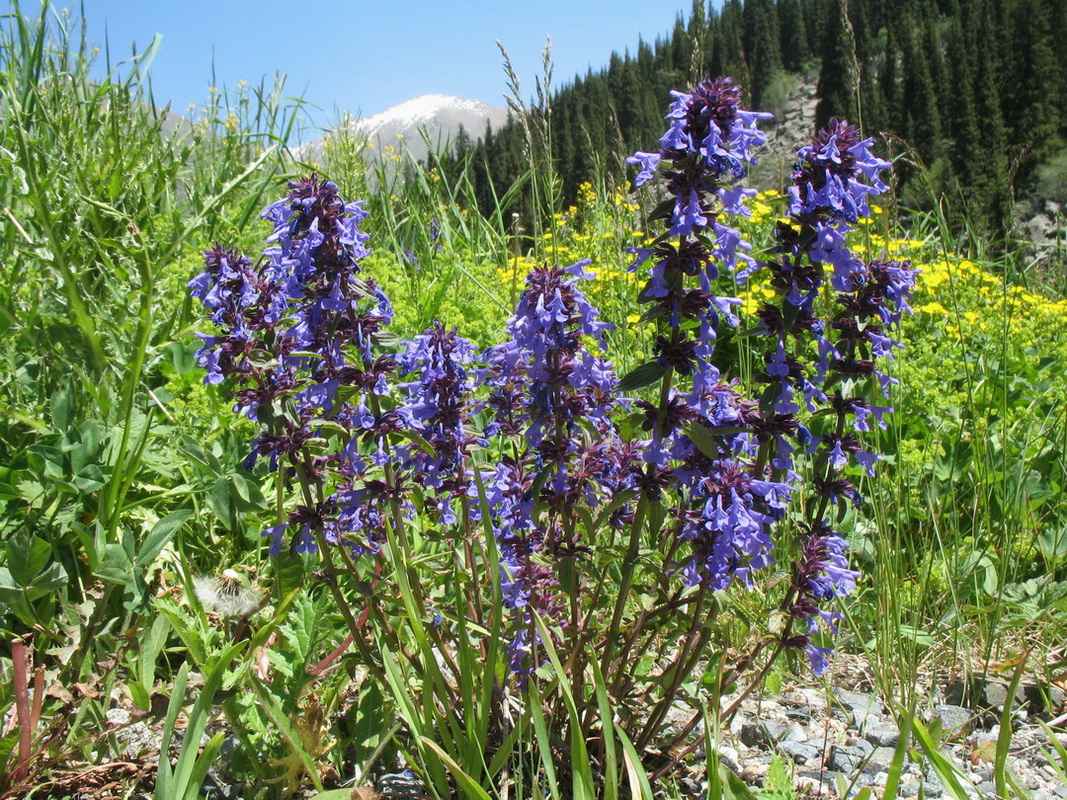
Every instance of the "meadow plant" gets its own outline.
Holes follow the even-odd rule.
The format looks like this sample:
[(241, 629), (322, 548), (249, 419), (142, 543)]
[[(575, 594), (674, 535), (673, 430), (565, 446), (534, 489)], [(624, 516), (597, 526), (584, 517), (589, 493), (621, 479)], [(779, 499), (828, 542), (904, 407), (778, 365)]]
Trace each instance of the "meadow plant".
[[(368, 251), (361, 205), (342, 201), (337, 186), (316, 176), (291, 183), (289, 195), (262, 213), (274, 229), (258, 262), (219, 246), (205, 253), (206, 271), (189, 284), (217, 325), (198, 355), (211, 383), (226, 382), (236, 395), (235, 410), (261, 425), (245, 467), (262, 462), (276, 476), (277, 522), (263, 533), (277, 562), (315, 552), (367, 674), (391, 697), (406, 730), (403, 743), (435, 793), (485, 797), (487, 789), (538, 787), (559, 796), (557, 782), (568, 776), (576, 796), (616, 797), (649, 747), (676, 747), (691, 738), (702, 711), (680, 729), (665, 724), (673, 707), (720, 707), (723, 693), (734, 692), (727, 716), (787, 649), (806, 653), (815, 672), (825, 671), (839, 614), (834, 600), (851, 592), (857, 579), (831, 510), (861, 503), (854, 476), (873, 471), (876, 460), (859, 439), (891, 411), (875, 400), (893, 382), (879, 366), (899, 345), (888, 335), (906, 308), (915, 272), (906, 264), (859, 260), (846, 248), (844, 235), (866, 211), (866, 196), (882, 191), (879, 162), (854, 127), (836, 120), (799, 154), (787, 220), (778, 222), (773, 259), (758, 262), (730, 219), (745, 215), (753, 191), (739, 184), (764, 138), (757, 123), (768, 115), (739, 110), (740, 89), (728, 79), (705, 79), (688, 92), (674, 92), (660, 151), (633, 155), (642, 185), (662, 171), (667, 197), (652, 216), (665, 230), (636, 255), (632, 271), (647, 269), (642, 323), (657, 327), (652, 357), (619, 380), (606, 354), (605, 324), (582, 292), (589, 262), (533, 268), (507, 328), (509, 339), (484, 351), (438, 322), (402, 347), (386, 333), (393, 311), (383, 292), (359, 271)], [(746, 339), (764, 358), (753, 397), (715, 346), (724, 327), (738, 327), (738, 300), (722, 290), (768, 269), (775, 293)], [(772, 578), (766, 629), (751, 632), (725, 657), (731, 625), (726, 592), (755, 587), (760, 574)]]

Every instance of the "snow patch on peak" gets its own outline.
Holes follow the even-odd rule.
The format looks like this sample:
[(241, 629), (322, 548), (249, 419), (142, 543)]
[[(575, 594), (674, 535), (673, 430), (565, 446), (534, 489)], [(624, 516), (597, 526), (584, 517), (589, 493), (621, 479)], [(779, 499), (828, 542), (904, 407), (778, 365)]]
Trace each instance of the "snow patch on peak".
[(405, 127), (415, 125), (435, 117), (445, 111), (456, 112), (465, 112), (488, 116), (494, 111), (492, 107), (480, 101), (437, 94), (428, 94), (404, 102), (377, 114), (360, 119), (357, 123), (358, 127), (368, 132), (379, 130), (385, 125), (394, 124)]

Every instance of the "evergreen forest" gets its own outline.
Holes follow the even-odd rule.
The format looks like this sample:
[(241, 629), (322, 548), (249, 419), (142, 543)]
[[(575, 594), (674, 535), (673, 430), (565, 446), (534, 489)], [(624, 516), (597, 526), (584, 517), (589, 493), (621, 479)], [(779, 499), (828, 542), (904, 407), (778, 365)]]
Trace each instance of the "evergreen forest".
[[(482, 212), (495, 208), (495, 198), (528, 168), (528, 151), (549, 154), (563, 203), (574, 204), (580, 184), (606, 175), (621, 183), (628, 174), (624, 155), (654, 143), (662, 131), (662, 97), (700, 75), (731, 76), (746, 89), (746, 108), (776, 110), (790, 89), (803, 81), (817, 85), (817, 127), (838, 116), (858, 123), (866, 135), (878, 135), (884, 155), (897, 161), (896, 188), (904, 206), (927, 209), (936, 197), (946, 197), (955, 214), (997, 236), (1007, 232), (1013, 202), (1041, 190), (1045, 196), (1059, 196), (1067, 119), (1067, 50), (1067, 3), (1055, 0), (727, 0), (717, 9), (696, 2), (687, 20), (679, 16), (670, 34), (638, 45), (636, 52), (613, 53), (607, 66), (551, 89), (540, 80), (532, 115), (543, 120), (540, 138), (516, 116), (498, 130), (487, 129), (478, 142), (462, 133), (447, 161), (456, 168), (469, 154)], [(525, 217), (531, 198), (528, 190), (517, 210)]]

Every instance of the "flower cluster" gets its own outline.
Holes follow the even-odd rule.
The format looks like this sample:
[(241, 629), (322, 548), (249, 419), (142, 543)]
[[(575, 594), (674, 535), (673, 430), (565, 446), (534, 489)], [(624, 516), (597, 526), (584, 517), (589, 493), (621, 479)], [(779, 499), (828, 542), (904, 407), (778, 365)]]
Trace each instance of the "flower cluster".
[[(739, 179), (762, 137), (754, 128), (759, 116), (737, 110), (738, 88), (728, 80), (704, 80), (690, 93), (674, 92), (661, 153), (638, 153), (629, 160), (641, 167), (636, 184), (651, 180), (665, 159), (673, 165), (665, 174), (669, 213), (665, 232), (653, 247), (638, 252), (637, 267), (650, 260), (649, 281), (640, 299), (652, 306), (644, 318), (663, 320), (667, 333), (656, 341), (656, 365), (668, 376), (659, 406), (643, 403), (654, 437), (645, 455), (649, 476), (659, 475), (657, 490), (676, 482), (687, 502), (678, 534), (692, 542), (693, 557), (683, 573), (689, 584), (703, 581), (717, 589), (776, 558), (768, 526), (783, 518), (802, 481), (795, 460), (806, 456), (813, 474), (809, 483), (817, 498), (807, 505), (804, 544), (792, 559), (794, 581), (785, 605), (792, 617), (807, 626), (802, 634), (785, 634), (783, 642), (805, 649), (816, 672), (826, 668), (826, 650), (815, 645), (811, 636), (822, 627), (833, 629), (833, 614), (819, 605), (851, 591), (855, 575), (847, 569), (846, 540), (823, 520), (828, 506), (846, 498), (858, 505), (861, 496), (847, 476), (852, 464), (872, 475), (876, 457), (863, 449), (857, 435), (884, 421), (891, 409), (871, 403), (867, 390), (872, 381), (886, 394), (893, 380), (876, 365), (901, 345), (887, 335), (907, 307), (916, 272), (906, 263), (859, 260), (847, 249), (845, 236), (868, 211), (867, 198), (886, 189), (878, 173), (890, 165), (871, 154), (872, 143), (847, 122), (835, 120), (799, 153), (789, 198), (790, 220), (777, 222), (777, 243), (769, 263), (755, 262), (737, 233), (722, 222), (724, 213), (748, 214), (742, 203), (755, 192), (723, 182), (724, 175)], [(730, 308), (737, 301), (714, 294), (721, 264), (742, 281), (766, 267), (774, 297), (758, 309), (759, 332), (772, 342), (764, 355), (764, 370), (754, 380), (766, 387), (757, 403), (742, 400), (734, 384), (723, 385), (713, 361), (719, 320), (737, 324)], [(682, 392), (669, 377), (690, 375), (692, 391)], [(828, 300), (837, 308), (827, 317)]]
[[(670, 487), (677, 500), (678, 535), (691, 544), (691, 555), (681, 568), (685, 583), (723, 590), (736, 578), (749, 584), (751, 572), (772, 562), (769, 526), (783, 515), (792, 491), (788, 484), (765, 475), (754, 465), (758, 440), (752, 425), (758, 418), (740, 396), (736, 382), (724, 382), (712, 362), (720, 321), (738, 325), (733, 308), (741, 301), (716, 294), (720, 265), (733, 271), (740, 264), (751, 265), (750, 247), (725, 220), (729, 214), (747, 214), (744, 202), (756, 192), (731, 182), (743, 177), (755, 150), (767, 138), (755, 125), (770, 115), (739, 110), (740, 90), (729, 78), (702, 80), (691, 92), (671, 92), (675, 99), (667, 115), (669, 128), (660, 141), (664, 149), (657, 154), (638, 153), (629, 160), (642, 168), (635, 182), (639, 185), (652, 178), (664, 160), (671, 164), (665, 176), (670, 216), (654, 246), (636, 251), (634, 270), (650, 262), (649, 279), (639, 299), (650, 306), (644, 318), (665, 323), (653, 349), (656, 359), (645, 371), (671, 390), (661, 393), (659, 403), (640, 402), (651, 438), (643, 450), (643, 486), (657, 497)], [(688, 379), (688, 388), (681, 387), (673, 376)]]
[(466, 461), (472, 446), (484, 446), (485, 440), (473, 434), (470, 425), (470, 417), (479, 407), (471, 398), (475, 387), (471, 369), (479, 355), (473, 343), (458, 336), (456, 329), (447, 330), (437, 320), (427, 332), (406, 343), (406, 352), (397, 358), (400, 376), (415, 379), (402, 385), (408, 392), (407, 401), (400, 411), (401, 418), (409, 428), (422, 436), (430, 449), (411, 448), (406, 468), (419, 477), (419, 484), (433, 494), (424, 508), (433, 511), (443, 524), (450, 525), (456, 521), (455, 501), (467, 502), (472, 496)]
[[(833, 614), (818, 605), (852, 590), (854, 575), (847, 570), (846, 541), (825, 519), (831, 505), (840, 505), (843, 498), (858, 507), (862, 497), (848, 475), (854, 466), (872, 476), (877, 457), (863, 449), (858, 435), (869, 431), (871, 420), (883, 428), (890, 409), (870, 401), (872, 382), (886, 397), (894, 380), (879, 368), (879, 360), (893, 358), (893, 351), (901, 346), (887, 334), (906, 312), (917, 272), (907, 263), (876, 260), (865, 262), (848, 250), (845, 237), (860, 217), (868, 213), (867, 198), (886, 190), (879, 173), (890, 164), (870, 154), (873, 139), (862, 139), (854, 125), (834, 119), (799, 154), (789, 198), (789, 220), (778, 220), (773, 258), (765, 265), (776, 297), (758, 309), (759, 331), (772, 342), (764, 355), (765, 372), (758, 379), (768, 386), (759, 405), (765, 425), (793, 429), (812, 465), (811, 488), (816, 498), (810, 503), (802, 552), (794, 561), (790, 615), (805, 627), (805, 632), (786, 638), (787, 643), (805, 649), (816, 672), (825, 668), (825, 650), (814, 645), (810, 636), (823, 628), (834, 631)], [(780, 443), (773, 466), (779, 470), (791, 470), (796, 449), (784, 449)], [(820, 427), (813, 432), (799, 422), (802, 407)]]
[[(367, 213), (356, 203), (344, 203), (335, 184), (313, 177), (289, 183), (289, 196), (267, 207), (261, 215), (274, 226), (263, 255), (255, 267), (235, 252), (218, 247), (205, 253), (205, 271), (189, 283), (190, 291), (211, 313), (211, 320), (221, 329), (219, 335), (206, 336), (198, 356), (210, 384), (232, 379), (238, 410), (262, 425), (245, 466), (250, 470), (260, 456), (269, 459), (269, 468), (303, 480), (315, 489), (289, 516), (288, 520), (266, 530), (273, 554), (280, 552), (286, 530), (293, 530), (290, 548), (297, 552), (315, 551), (319, 535), (332, 544), (344, 543), (354, 552), (376, 548), (374, 526), (365, 526), (368, 510), (359, 505), (370, 489), (353, 490), (352, 480), (363, 473), (366, 464), (359, 450), (360, 439), (376, 440), (380, 448), (384, 435), (396, 427), (395, 417), (372, 411), (375, 396), (387, 393), (387, 376), (396, 369), (392, 357), (373, 354), (374, 337), (393, 319), (390, 302), (373, 281), (359, 278), (359, 261), (367, 255), (366, 236), (358, 227)], [(321, 453), (322, 425), (326, 420), (349, 432), (339, 452)], [(341, 475), (340, 484), (330, 485), (329, 474)]]
[[(299, 483), (299, 496), (265, 533), (273, 554), (323, 552), (330, 572), (335, 547), (349, 569), (367, 555), (377, 580), (405, 582), (405, 611), (437, 601), (417, 586), (420, 563), (398, 561), (442, 541), (458, 543), (455, 561), (471, 571), (490, 565), (508, 623), (508, 664), (524, 682), (541, 660), (540, 616), (559, 639), (594, 654), (606, 671), (625, 662), (627, 650), (647, 647), (623, 632), (635, 574), (671, 599), (662, 609), (676, 612), (693, 599), (696, 631), (715, 591), (753, 583), (753, 574), (777, 561), (790, 566), (792, 578), (780, 609), (791, 618), (779, 642), (806, 652), (816, 672), (825, 668), (828, 652), (815, 635), (838, 622), (829, 602), (852, 591), (857, 575), (848, 567), (846, 539), (827, 520), (861, 499), (851, 477), (876, 465), (860, 438), (891, 411), (870, 398), (894, 382), (879, 366), (900, 346), (889, 334), (907, 309), (915, 274), (907, 263), (861, 260), (848, 251), (844, 236), (867, 208), (867, 197), (882, 190), (879, 161), (852, 125), (835, 121), (801, 152), (790, 194), (790, 221), (780, 221), (770, 263), (758, 263), (730, 219), (749, 215), (746, 204), (756, 193), (738, 183), (765, 138), (756, 125), (765, 114), (740, 110), (740, 89), (730, 79), (702, 80), (691, 92), (674, 92), (659, 152), (635, 154), (639, 185), (661, 173), (668, 196), (651, 218), (664, 229), (647, 247), (636, 250), (632, 272), (648, 267), (639, 300), (658, 333), (648, 361), (620, 380), (606, 356), (606, 325), (583, 292), (590, 262), (537, 266), (529, 274), (503, 343), (483, 352), (439, 322), (390, 353), (385, 348), (393, 308), (374, 282), (360, 276), (359, 262), (368, 254), (360, 205), (342, 201), (335, 184), (314, 177), (290, 183), (288, 196), (262, 212), (274, 228), (259, 262), (218, 246), (205, 254), (205, 271), (189, 284), (217, 327), (198, 353), (209, 383), (230, 382), (238, 411), (261, 425), (246, 467), (264, 459), (283, 487)], [(763, 269), (768, 271), (771, 299), (759, 308), (755, 342), (767, 343), (752, 398), (718, 347), (741, 301), (723, 290)], [(610, 630), (598, 645), (582, 632), (585, 625), (612, 603)], [(777, 528), (792, 523), (798, 530), (796, 552), (783, 554)], [(813, 498), (792, 510), (805, 488), (803, 460)], [(618, 569), (619, 585), (604, 579)]]
[(632, 478), (633, 453), (619, 438), (611, 418), (618, 405), (614, 395), (616, 379), (611, 365), (585, 345), (591, 341), (599, 351), (605, 348), (603, 334), (610, 326), (602, 322), (579, 288), (579, 281), (594, 278), (585, 268), (587, 261), (565, 267), (542, 267), (532, 270), (509, 326), (510, 340), (489, 350), (483, 379), (490, 392), (487, 405), (493, 416), (487, 427), (488, 436), (523, 437), (525, 448), (515, 457), (502, 458), (496, 469), (484, 475), (494, 531), (500, 548), (501, 576), (505, 604), (515, 612), (517, 633), (512, 642), (511, 663), (521, 672), (530, 666), (526, 657), (537, 638), (529, 608), (564, 625), (555, 566), (560, 560), (578, 557), (585, 549), (573, 527), (573, 509), (582, 507), (594, 510), (610, 501)]

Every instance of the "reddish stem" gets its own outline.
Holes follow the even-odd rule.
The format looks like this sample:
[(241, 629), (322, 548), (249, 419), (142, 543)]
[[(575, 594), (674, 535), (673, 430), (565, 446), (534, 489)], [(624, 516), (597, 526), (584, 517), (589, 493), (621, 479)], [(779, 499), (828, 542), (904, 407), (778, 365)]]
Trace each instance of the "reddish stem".
[(31, 754), (31, 738), (33, 727), (29, 690), (30, 655), (23, 638), (13, 640), (12, 655), (16, 717), (20, 728), (18, 748), (19, 756), (13, 775), (14, 784), (19, 784), (27, 779)]

